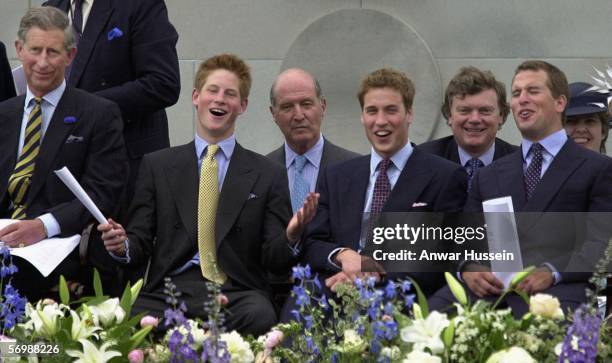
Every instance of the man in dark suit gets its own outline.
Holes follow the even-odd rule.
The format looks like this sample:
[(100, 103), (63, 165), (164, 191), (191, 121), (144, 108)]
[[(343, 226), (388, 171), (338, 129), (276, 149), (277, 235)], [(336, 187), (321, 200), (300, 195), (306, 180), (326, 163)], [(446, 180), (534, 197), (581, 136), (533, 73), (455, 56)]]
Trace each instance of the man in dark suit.
[(501, 129), (509, 112), (509, 106), (506, 101), (505, 85), (496, 79), (490, 71), (483, 71), (477, 68), (471, 66), (461, 68), (449, 83), (446, 89), (442, 112), (453, 134), (439, 139), (427, 142), (419, 146), (421, 150), (435, 154), (462, 165), (466, 168), (470, 181), (477, 168), (488, 165), (493, 161), (516, 150), (516, 146), (510, 144), (496, 137), (497, 131)]
[[(479, 171), (474, 180), (473, 187), (465, 207), (465, 211), (482, 211), (482, 202), (495, 198), (511, 196), (515, 212), (532, 212), (517, 215), (517, 229), (524, 264), (537, 266), (516, 288), (530, 295), (542, 292), (558, 297), (564, 309), (575, 308), (586, 300), (585, 288), (594, 264), (605, 246), (607, 239), (597, 240), (595, 232), (600, 232), (601, 223), (596, 214), (612, 211), (612, 159), (581, 147), (568, 138), (561, 124), (569, 95), (566, 77), (557, 67), (543, 61), (526, 61), (517, 68), (512, 83), (511, 107), (517, 125), (523, 137), (520, 150), (496, 161), (489, 166)], [(494, 299), (502, 293), (503, 284), (487, 267), (474, 263), (465, 263), (461, 275), (473, 297)], [(510, 295), (506, 301), (518, 317), (528, 309), (518, 295)], [(446, 305), (451, 304), (450, 294), (440, 295), (442, 291), (435, 296), (446, 300)], [(586, 222), (582, 218), (586, 212), (596, 216)], [(443, 307), (444, 303), (436, 300), (435, 307)], [(586, 227), (586, 233), (580, 231)], [(556, 214), (550, 212), (564, 212)]]
[(279, 165), (258, 154), (243, 148), (236, 142), (234, 131), (236, 118), (246, 110), (251, 81), (249, 67), (235, 55), (223, 54), (204, 60), (197, 73), (192, 98), (198, 117), (195, 142), (146, 155), (142, 164), (136, 195), (131, 207), (131, 219), (126, 231), (114, 221), (100, 226), (108, 251), (130, 264), (144, 264), (151, 258), (148, 280), (143, 292), (135, 304), (135, 312), (147, 311), (160, 317), (167, 307), (163, 278), (171, 277), (186, 303), (188, 316), (206, 317), (203, 302), (215, 297), (208, 296), (206, 281), (213, 281), (221, 284), (221, 290), (228, 298), (227, 329), (256, 335), (264, 333), (276, 322), (276, 315), (268, 294), (267, 271), (284, 272), (294, 263), (293, 247), (301, 235), (304, 225), (313, 216), (316, 206), (316, 196), (309, 196), (300, 210), (291, 218), (286, 175)]
[[(0, 218), (11, 218), (20, 220), (0, 230), (0, 239), (13, 247), (34, 244), (45, 238), (78, 234), (93, 219), (84, 207), (52, 172), (66, 165), (104, 214), (111, 215), (117, 203), (125, 181), (123, 177), (127, 171), (127, 159), (123, 140), (120, 113), (115, 104), (102, 98), (65, 86), (64, 71), (73, 59), (75, 52), (74, 36), (65, 13), (53, 8), (31, 8), (21, 20), (16, 46), (18, 57), (22, 62), (28, 88), (25, 94), (0, 103), (0, 137), (3, 141), (0, 156)], [(33, 302), (47, 292), (51, 286), (57, 284), (59, 273), (69, 278), (76, 276), (79, 263), (77, 249), (46, 279), (26, 261), (15, 257), (20, 270), (12, 282)]]
[(78, 50), (67, 78), (67, 85), (82, 89), (113, 101), (119, 106), (124, 123), (124, 136), (130, 163), (130, 171), (126, 195), (132, 196), (138, 168), (144, 154), (169, 147), (167, 116), (164, 109), (176, 103), (180, 93), (180, 79), (176, 46), (178, 35), (168, 18), (167, 10), (163, 0), (49, 0), (46, 5), (57, 7), (69, 14), (78, 36)]
[(335, 145), (321, 135), (321, 124), (323, 120), (326, 108), (326, 100), (322, 93), (318, 80), (306, 71), (298, 68), (291, 68), (281, 73), (274, 82), (270, 90), (270, 110), (274, 119), (284, 136), (285, 144), (268, 154), (268, 158), (281, 164), (286, 167), (289, 183), (292, 205), (294, 212), (301, 206), (307, 193), (315, 191), (323, 169), (332, 164), (359, 156), (355, 153)]
[[(467, 177), (463, 168), (439, 157), (423, 152), (409, 142), (408, 131), (413, 119), (412, 104), (415, 90), (412, 81), (403, 73), (387, 68), (370, 73), (362, 82), (358, 96), (362, 111), (361, 121), (372, 147), (371, 155), (360, 157), (331, 166), (325, 171), (320, 184), (320, 203), (315, 217), (309, 226), (302, 261), (310, 266), (333, 292), (339, 283), (352, 282), (358, 277), (371, 276), (381, 278), (386, 272), (370, 258), (359, 253), (368, 243), (368, 215), (390, 212), (434, 212), (459, 211), (465, 201), (467, 182)], [(417, 273), (413, 275), (426, 292), (435, 291), (441, 284), (441, 273)], [(377, 266), (378, 271), (362, 272), (362, 262)]]
[(0, 41), (0, 101), (6, 100), (6, 99), (14, 97), (16, 94), (11, 70), (9, 62), (7, 57), (5, 45)]

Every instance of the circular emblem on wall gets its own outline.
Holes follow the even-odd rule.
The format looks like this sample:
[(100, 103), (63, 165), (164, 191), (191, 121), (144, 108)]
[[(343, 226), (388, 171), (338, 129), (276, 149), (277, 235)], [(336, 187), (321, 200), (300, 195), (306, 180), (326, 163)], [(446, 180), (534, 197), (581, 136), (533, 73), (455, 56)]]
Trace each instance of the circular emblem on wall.
[(283, 60), (282, 70), (294, 67), (302, 68), (313, 74), (319, 81), (328, 104), (323, 126), (324, 134), (338, 144), (363, 153), (369, 153), (370, 146), (365, 136), (360, 120), (360, 107), (356, 95), (361, 79), (370, 72), (383, 67), (391, 67), (406, 73), (415, 82), (416, 94), (413, 105), (414, 119), (409, 131), (410, 140), (418, 144), (427, 140), (433, 135), (437, 123), (440, 118), (440, 108), (442, 101), (441, 76), (437, 65), (427, 44), (411, 26), (388, 14), (378, 11), (366, 9), (343, 9), (327, 15), (311, 23), (293, 42)]

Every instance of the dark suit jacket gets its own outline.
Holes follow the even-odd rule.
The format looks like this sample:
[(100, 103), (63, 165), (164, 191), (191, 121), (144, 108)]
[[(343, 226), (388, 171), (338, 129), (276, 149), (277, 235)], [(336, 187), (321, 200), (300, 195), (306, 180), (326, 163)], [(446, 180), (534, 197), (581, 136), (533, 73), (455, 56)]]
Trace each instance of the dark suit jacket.
[[(584, 224), (584, 215), (575, 212), (612, 212), (612, 158), (587, 150), (568, 139), (550, 165), (537, 187), (531, 199), (526, 201), (523, 177), (523, 157), (520, 149), (480, 170), (476, 175), (464, 211), (482, 211), (482, 201), (511, 195), (515, 212), (532, 212), (517, 216), (517, 227), (525, 266), (547, 262), (552, 263), (561, 273), (563, 281), (582, 280), (587, 278), (589, 274), (568, 274), (563, 272), (569, 269), (575, 271), (586, 271), (573, 269), (572, 263), (580, 259), (592, 260), (594, 251), (600, 250), (603, 246), (595, 241), (584, 241), (584, 235), (580, 235), (580, 230)], [(588, 231), (590, 235), (601, 233), (596, 220)], [(569, 213), (544, 214), (540, 212), (573, 212)]]
[[(180, 80), (177, 55), (175, 46), (178, 38), (177, 32), (169, 21), (166, 7), (163, 0), (95, 0), (87, 21), (68, 80), (68, 85), (88, 91), (113, 101), (119, 105), (124, 123), (124, 133), (129, 159), (139, 159), (146, 153), (168, 147), (169, 143), (167, 117), (164, 108), (171, 106), (178, 100), (180, 88)], [(45, 4), (57, 7), (68, 12), (70, 0), (50, 0)], [(123, 35), (109, 39), (109, 33), (115, 29), (119, 30)]]
[[(114, 103), (83, 91), (67, 87), (56, 108), (44, 137), (27, 197), (27, 218), (35, 218), (47, 212), (51, 212), (60, 225), (62, 235), (66, 236), (81, 233), (83, 229), (93, 218), (81, 203), (53, 172), (66, 165), (95, 203), (105, 215), (111, 216), (118, 202), (128, 168), (119, 110)], [(19, 138), (23, 114), (25, 94), (0, 103), (0, 155), (0, 218), (10, 218), (9, 207), (9, 197), (7, 191), (8, 180), (16, 164)], [(66, 122), (65, 117), (73, 116), (77, 121), (73, 123)]]
[[(322, 171), (324, 169), (329, 165), (335, 164), (339, 162), (355, 158), (361, 155), (340, 147), (332, 143), (327, 139), (325, 137), (318, 177), (317, 175), (316, 190), (319, 191), (319, 183), (321, 179)], [(281, 145), (280, 147), (266, 155), (270, 159), (286, 167), (285, 165), (286, 159), (285, 150), (285, 146)]]
[[(460, 160), (458, 150), (458, 146), (453, 135), (434, 140), (419, 145), (419, 148), (424, 151), (440, 156), (456, 163), (460, 163)], [(495, 151), (493, 160), (496, 160), (517, 150), (518, 147), (510, 144), (496, 137), (495, 142)]]
[[(285, 170), (263, 156), (247, 150), (236, 144), (219, 197), (216, 222), (216, 235), (218, 264), (231, 280), (244, 288), (264, 290), (268, 288), (265, 271), (286, 272), (293, 262), (285, 231), (291, 213)], [(163, 278), (183, 265), (194, 256), (197, 250), (197, 202), (199, 174), (194, 141), (187, 144), (156, 152), (144, 157), (139, 176), (136, 193), (130, 211), (131, 219), (128, 227), (129, 249), (132, 264), (144, 264), (150, 256), (151, 262), (146, 290), (151, 291), (163, 284)]]
[(6, 50), (4, 44), (0, 41), (0, 101), (8, 99), (16, 95), (15, 87), (9, 62), (7, 57)]
[[(370, 156), (367, 155), (341, 163), (326, 169), (319, 185), (321, 194), (317, 214), (308, 227), (308, 234), (303, 253), (303, 262), (309, 264), (315, 272), (327, 274), (337, 271), (328, 261), (329, 254), (338, 247), (354, 248), (360, 237), (363, 211), (370, 170)], [(460, 211), (465, 201), (467, 185), (467, 174), (463, 168), (439, 157), (426, 153), (415, 147), (396, 183), (382, 212), (447, 212)], [(429, 281), (422, 279), (418, 282), (427, 290), (431, 291), (439, 286), (426, 287)], [(427, 203), (426, 207), (413, 207), (414, 202)]]

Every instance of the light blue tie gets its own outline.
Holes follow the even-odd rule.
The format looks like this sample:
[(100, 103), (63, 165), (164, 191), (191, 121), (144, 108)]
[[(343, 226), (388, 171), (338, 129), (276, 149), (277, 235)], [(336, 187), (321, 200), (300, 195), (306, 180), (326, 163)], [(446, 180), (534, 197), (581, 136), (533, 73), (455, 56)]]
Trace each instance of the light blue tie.
[(307, 162), (306, 157), (302, 155), (298, 155), (294, 160), (294, 172), (293, 189), (291, 195), (291, 201), (292, 205), (293, 213), (297, 212), (297, 210), (303, 206), (304, 201), (309, 193), (310, 189), (309, 183), (305, 180), (303, 174), (303, 170)]

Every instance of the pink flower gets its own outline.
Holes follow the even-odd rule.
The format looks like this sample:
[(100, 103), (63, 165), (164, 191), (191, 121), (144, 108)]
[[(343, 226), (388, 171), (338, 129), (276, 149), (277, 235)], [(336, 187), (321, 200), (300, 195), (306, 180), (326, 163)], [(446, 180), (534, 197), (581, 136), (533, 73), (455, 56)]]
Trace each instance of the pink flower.
[(219, 304), (223, 306), (228, 304), (229, 301), (227, 297), (223, 294), (219, 294), (217, 297), (217, 300)]
[(279, 344), (281, 343), (284, 337), (283, 332), (279, 330), (272, 330), (272, 331), (268, 333), (264, 345), (265, 348), (271, 350)]
[(158, 326), (159, 320), (158, 318), (148, 315), (146, 316), (145, 316), (141, 319), (140, 324), (141, 327), (151, 326), (154, 328), (156, 328)]
[(134, 349), (136, 350), (132, 350), (128, 355), (128, 359), (130, 363), (142, 363), (144, 360), (144, 354), (143, 350), (139, 349)]

